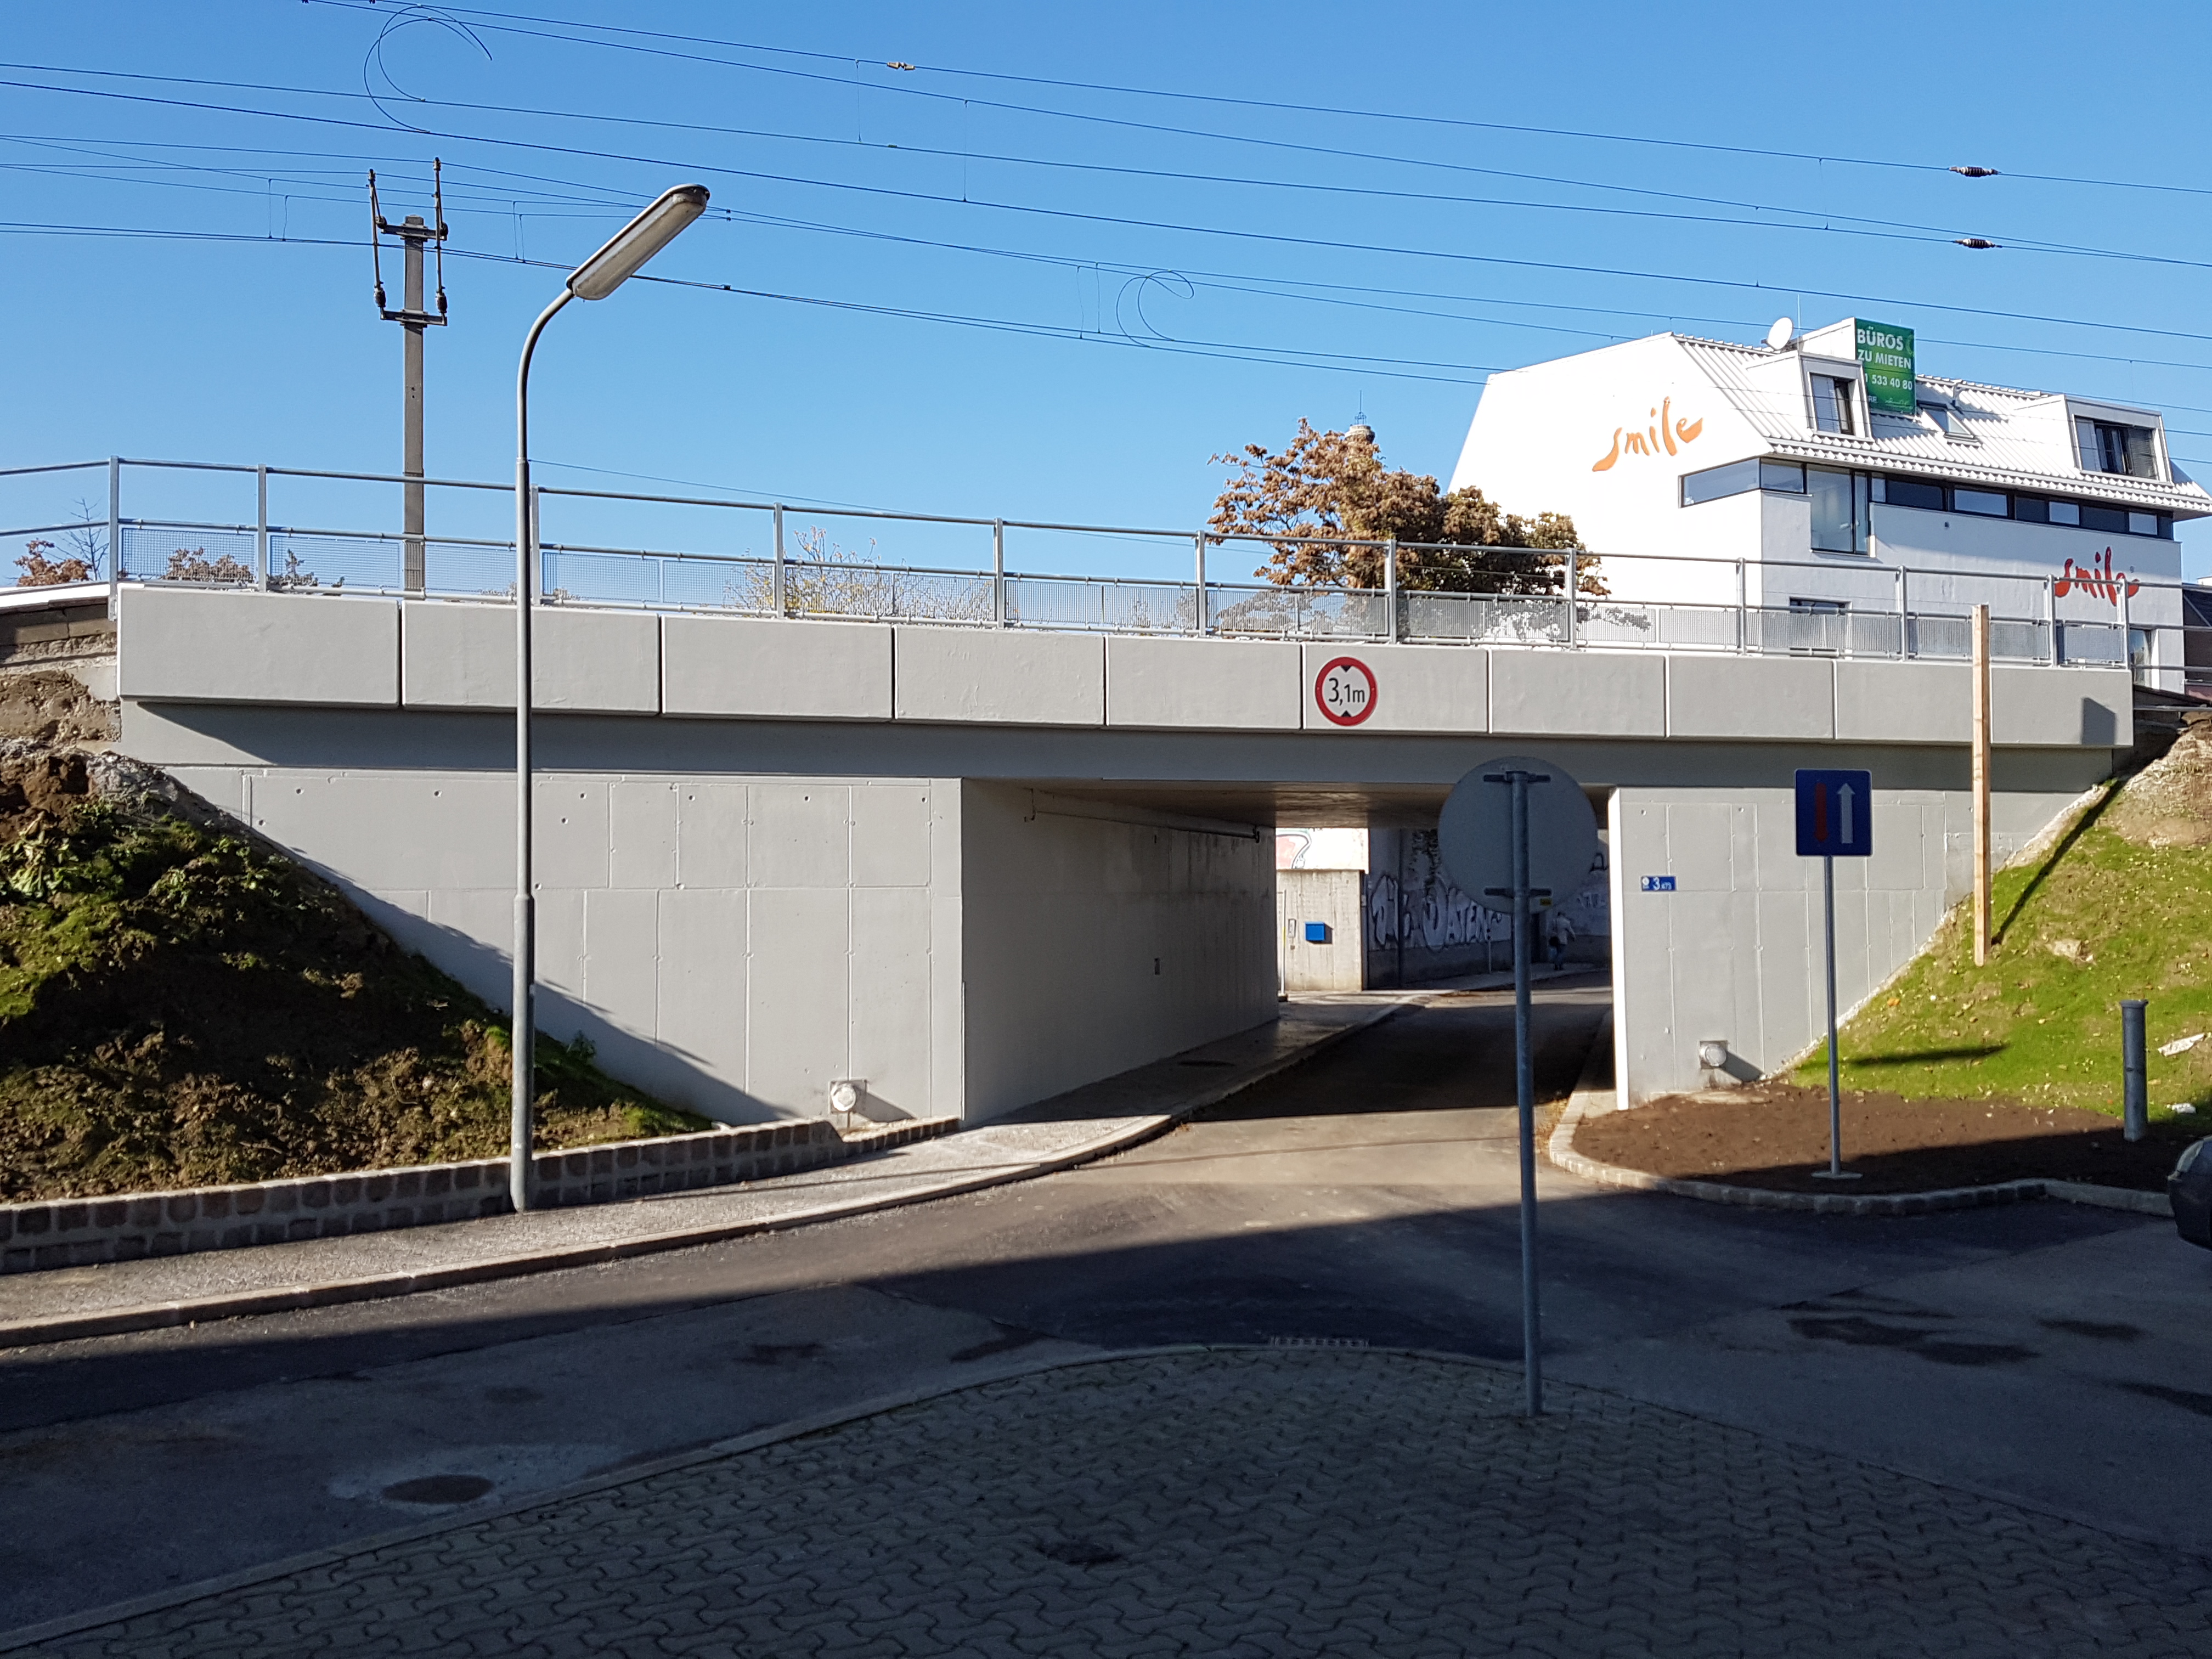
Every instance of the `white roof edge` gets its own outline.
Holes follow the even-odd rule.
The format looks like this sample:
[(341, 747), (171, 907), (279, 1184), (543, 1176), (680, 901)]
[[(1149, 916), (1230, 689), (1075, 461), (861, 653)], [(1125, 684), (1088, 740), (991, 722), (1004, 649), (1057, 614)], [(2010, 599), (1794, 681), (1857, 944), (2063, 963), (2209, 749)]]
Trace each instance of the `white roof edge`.
[(0, 588), (0, 611), (32, 611), (61, 607), (97, 601), (105, 603), (111, 588), (105, 580), (42, 586)]

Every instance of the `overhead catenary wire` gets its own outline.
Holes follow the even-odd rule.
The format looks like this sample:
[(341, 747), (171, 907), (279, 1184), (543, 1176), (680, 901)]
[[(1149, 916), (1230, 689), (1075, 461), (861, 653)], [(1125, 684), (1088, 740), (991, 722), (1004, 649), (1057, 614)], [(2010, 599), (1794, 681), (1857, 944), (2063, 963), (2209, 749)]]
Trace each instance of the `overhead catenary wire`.
[[(2202, 339), (2212, 337), (2185, 331), (1821, 289), (1798, 283), (1782, 284), (1468, 252), (1366, 243), (1099, 214), (877, 185), (785, 175), (702, 161), (440, 130), (410, 127), (408, 131), (420, 137), (662, 167), (678, 167), (727, 177), (866, 194), (870, 196), (1206, 236), (1210, 235), (1322, 249), (1623, 278), (1741, 291), (1838, 299), (2170, 337)], [(173, 107), (182, 107), (382, 132), (392, 130), (378, 123), (91, 88), (56, 87), (0, 79), (0, 86), (27, 86), (38, 90)]]
[[(1784, 214), (1819, 222), (1796, 223), (1604, 205), (1382, 189), (1375, 186), (1202, 173), (908, 144), (868, 143), (856, 138), (543, 107), (411, 97), (401, 101), (427, 108), (587, 122), (823, 146), (873, 153), (901, 154), (1157, 179), (1549, 212), (1565, 212), (1906, 241), (1990, 246), (1996, 245), (1956, 226), (1942, 227), (1831, 213), (1823, 210), (1650, 190), (1304, 145), (1287, 145), (1339, 158), (1386, 161), (1730, 207), (1750, 212)], [(1, 61), (0, 69), (367, 102), (380, 110), (391, 100), (367, 92)], [(2211, 270), (2212, 263), (2126, 250), (2084, 247), (2008, 233), (2003, 244), (2019, 252)], [(94, 93), (90, 88), (42, 88), (51, 91)]]
[[(2028, 181), (2101, 188), (2212, 196), (2212, 188), (2149, 181), (2112, 180), (1985, 167), (1964, 168), (1951, 161), (1909, 161), (1589, 130), (1566, 129), (1369, 107), (1328, 105), (1035, 76), (901, 61), (883, 63), (885, 69), (1129, 96), (1182, 100), (1303, 115), (1318, 114), (1457, 130), (1491, 131), (1850, 167), (1975, 177), (2005, 176)], [(849, 65), (861, 61), (849, 55), (465, 7), (440, 6), (440, 12), (472, 18), (488, 30), (638, 51), (740, 69), (781, 74), (774, 65), (750, 64), (601, 40), (574, 33), (550, 33), (515, 27), (523, 21), (551, 28), (668, 40)], [(892, 94), (963, 102), (981, 102), (968, 94), (937, 92), (888, 82), (854, 81), (849, 76), (810, 75), (811, 78)], [(1186, 131), (1031, 106), (998, 105), (1012, 111), (1173, 132)], [(391, 15), (368, 0), (306, 0), (336, 9)], [(1276, 143), (1261, 137), (1243, 142)], [(1227, 140), (1242, 136), (1212, 134)]]
[[(1479, 385), (1497, 366), (1340, 354), (1248, 343), (1154, 337), (1017, 319), (984, 317), (749, 288), (735, 284), (640, 271), (630, 280), (686, 287), (746, 298), (1088, 343), (1142, 349), (1175, 355), (1222, 358), (1265, 364), (1461, 385)], [(81, 235), (149, 240), (359, 248), (359, 239), (0, 221), (0, 234)], [(453, 258), (566, 271), (570, 263), (452, 247)], [(1414, 372), (1421, 368), (1460, 372), (1437, 374)]]
[[(1679, 311), (1648, 312), (1625, 306), (1575, 306), (1492, 295), (1465, 295), (1178, 268), (1170, 274), (1203, 288), (1357, 309), (1609, 340), (1632, 337), (1624, 331), (1573, 327), (1384, 304), (1376, 300), (1346, 297), (1354, 294), (1625, 318), (1729, 328), (1755, 327), (1758, 319), (1689, 316)], [(1076, 269), (1097, 269), (1131, 279), (1169, 275), (1156, 265), (1010, 249), (768, 214), (716, 210), (716, 214), (742, 222)], [(472, 166), (467, 172), (554, 187), (558, 191), (456, 191), (455, 200), (478, 202), (507, 217), (525, 198), (542, 204), (526, 217), (623, 217), (629, 212), (629, 198), (611, 186)], [(2124, 354), (1988, 341), (1948, 339), (1922, 334), (1924, 342), (1966, 349), (2190, 370), (2212, 369), (2210, 365)], [(276, 176), (268, 168), (216, 167), (131, 158), (112, 150), (88, 149), (89, 141), (64, 137), (0, 133), (0, 140), (100, 155), (129, 166), (158, 167), (265, 181)], [(374, 154), (175, 143), (125, 138), (108, 141), (137, 147), (372, 161), (387, 167), (416, 160)], [(58, 166), (48, 174), (262, 197), (263, 189), (197, 185), (167, 179), (120, 179)], [(351, 196), (292, 193), (298, 200), (346, 203)], [(564, 216), (544, 212), (546, 204), (598, 210)], [(0, 162), (0, 170), (46, 169), (46, 164)], [(330, 169), (327, 176), (351, 179), (351, 170)]]
[[(1675, 311), (1643, 311), (1629, 306), (1577, 306), (1494, 295), (1469, 295), (1297, 279), (1178, 267), (1171, 274), (1200, 287), (1281, 299), (1493, 326), (1610, 339), (1633, 337), (1624, 331), (1571, 327), (1394, 305), (1345, 296), (1358, 294), (1582, 314), (1735, 328), (1755, 327), (1760, 319), (1703, 317)], [(716, 210), (717, 215), (742, 222), (1082, 270), (1097, 268), (1131, 279), (1170, 274), (1152, 264), (1025, 251), (759, 213)], [(556, 190), (456, 191), (455, 200), (477, 202), (508, 217), (524, 198), (541, 204), (528, 218), (623, 217), (630, 211), (630, 197), (611, 186), (472, 166), (466, 171), (486, 177), (556, 186)], [(127, 167), (142, 165), (297, 185), (301, 181), (266, 168), (221, 168), (146, 160), (88, 147), (92, 141), (67, 137), (0, 133), (0, 143), (17, 143), (106, 156)], [(2125, 354), (2001, 342), (1946, 338), (1923, 333), (1923, 342), (1972, 349), (2190, 370), (2212, 369), (2211, 365)], [(379, 154), (167, 143), (133, 138), (107, 141), (142, 148), (371, 161), (381, 166), (410, 165), (416, 160)], [(216, 191), (260, 198), (263, 189), (195, 185), (167, 179), (117, 179), (104, 172), (84, 172), (58, 165), (0, 162), (0, 170), (33, 170), (106, 182)], [(288, 199), (347, 203), (351, 191), (338, 196), (288, 191)], [(574, 216), (547, 213), (544, 204), (587, 210)], [(327, 177), (351, 179), (352, 170), (328, 169)], [(2081, 326), (2129, 328), (2082, 322)]]

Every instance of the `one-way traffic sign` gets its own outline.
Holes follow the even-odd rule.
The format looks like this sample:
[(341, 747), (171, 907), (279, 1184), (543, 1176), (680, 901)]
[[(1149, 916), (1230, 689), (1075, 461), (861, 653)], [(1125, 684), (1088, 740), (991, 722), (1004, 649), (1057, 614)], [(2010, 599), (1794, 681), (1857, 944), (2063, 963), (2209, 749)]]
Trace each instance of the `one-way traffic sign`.
[(1800, 856), (1868, 857), (1873, 853), (1870, 773), (1863, 770), (1799, 769), (1796, 774), (1796, 851)]

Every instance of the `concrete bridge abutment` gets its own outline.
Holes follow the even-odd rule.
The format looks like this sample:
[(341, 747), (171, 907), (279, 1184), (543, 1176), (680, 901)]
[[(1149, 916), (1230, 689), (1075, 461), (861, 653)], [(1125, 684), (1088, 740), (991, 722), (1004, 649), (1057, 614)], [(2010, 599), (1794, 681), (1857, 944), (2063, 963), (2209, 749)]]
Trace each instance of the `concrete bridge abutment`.
[[(1961, 889), (1967, 783), (1966, 669), (1954, 664), (1447, 645), (1389, 647), (723, 617), (549, 605), (537, 684), (542, 1019), (555, 1036), (589, 1035), (611, 1070), (672, 1102), (730, 1122), (824, 1113), (832, 1081), (862, 1079), (876, 1115), (992, 1116), (1270, 1018), (1276, 1003), (1273, 828), (1278, 822), (1426, 829), (1458, 776), (1500, 752), (1537, 752), (1569, 769), (1601, 802), (1608, 829), (1620, 1071), (1627, 1099), (1705, 1082), (1696, 1046), (1719, 1038), (1751, 1068), (1781, 1065), (1817, 1030), (1818, 871), (1791, 851), (1786, 798), (1796, 766), (1865, 766), (1875, 773), (1877, 857), (1838, 891), (1844, 1000), (1865, 994), (1920, 946)], [(502, 1007), (512, 879), (512, 616), (503, 605), (143, 587), (120, 595), (121, 743), (333, 877), (398, 938)], [(1996, 672), (1996, 830), (2000, 854), (2042, 830), (2133, 740), (2126, 671), (2019, 666)], [(1360, 657), (1377, 690), (1371, 718), (1345, 729), (1316, 708), (1313, 677), (1340, 656)], [(1644, 875), (1673, 875), (1672, 892), (1643, 892)]]

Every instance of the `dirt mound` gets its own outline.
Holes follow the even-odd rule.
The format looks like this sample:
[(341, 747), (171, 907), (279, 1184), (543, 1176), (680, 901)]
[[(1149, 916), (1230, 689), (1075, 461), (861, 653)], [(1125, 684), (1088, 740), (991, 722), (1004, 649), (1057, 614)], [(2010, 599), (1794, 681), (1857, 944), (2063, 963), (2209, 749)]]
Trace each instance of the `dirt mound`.
[(18, 742), (0, 745), (0, 840), (15, 840), (40, 823), (62, 818), (86, 799), (90, 787), (85, 757), (73, 751), (53, 751)]
[(1812, 1171), (1827, 1165), (1829, 1125), (1826, 1089), (1768, 1084), (1661, 1098), (1637, 1109), (1587, 1117), (1577, 1127), (1575, 1150), (1601, 1162), (1676, 1178), (1801, 1192), (1887, 1193), (1982, 1185), (2027, 1178), (2057, 1179), (2160, 1191), (2182, 1148), (2207, 1130), (2193, 1121), (2160, 1121), (2144, 1141), (2128, 1143), (2117, 1120), (2101, 1112), (2069, 1109), (2038, 1109), (1996, 1099), (1905, 1099), (1891, 1093), (1845, 1091), (1841, 1102), (1843, 1164), (1861, 1177), (1842, 1184), (1816, 1178)]
[[(118, 757), (52, 750), (19, 742), (0, 743), (0, 1200), (217, 1183), (497, 1154), (507, 1145), (508, 1037), (505, 1021), (427, 962), (402, 951), (336, 889), (158, 772)], [(539, 1041), (540, 1146), (562, 1146), (710, 1127), (608, 1078), (593, 1066), (589, 1044)]]
[(76, 675), (56, 670), (10, 670), (0, 672), (0, 738), (28, 739), (48, 744), (106, 744), (117, 737), (115, 708), (95, 700)]
[(2186, 717), (2179, 735), (2167, 753), (2124, 783), (2103, 816), (2104, 824), (2136, 845), (2149, 847), (2195, 847), (2212, 842), (2212, 713)]

